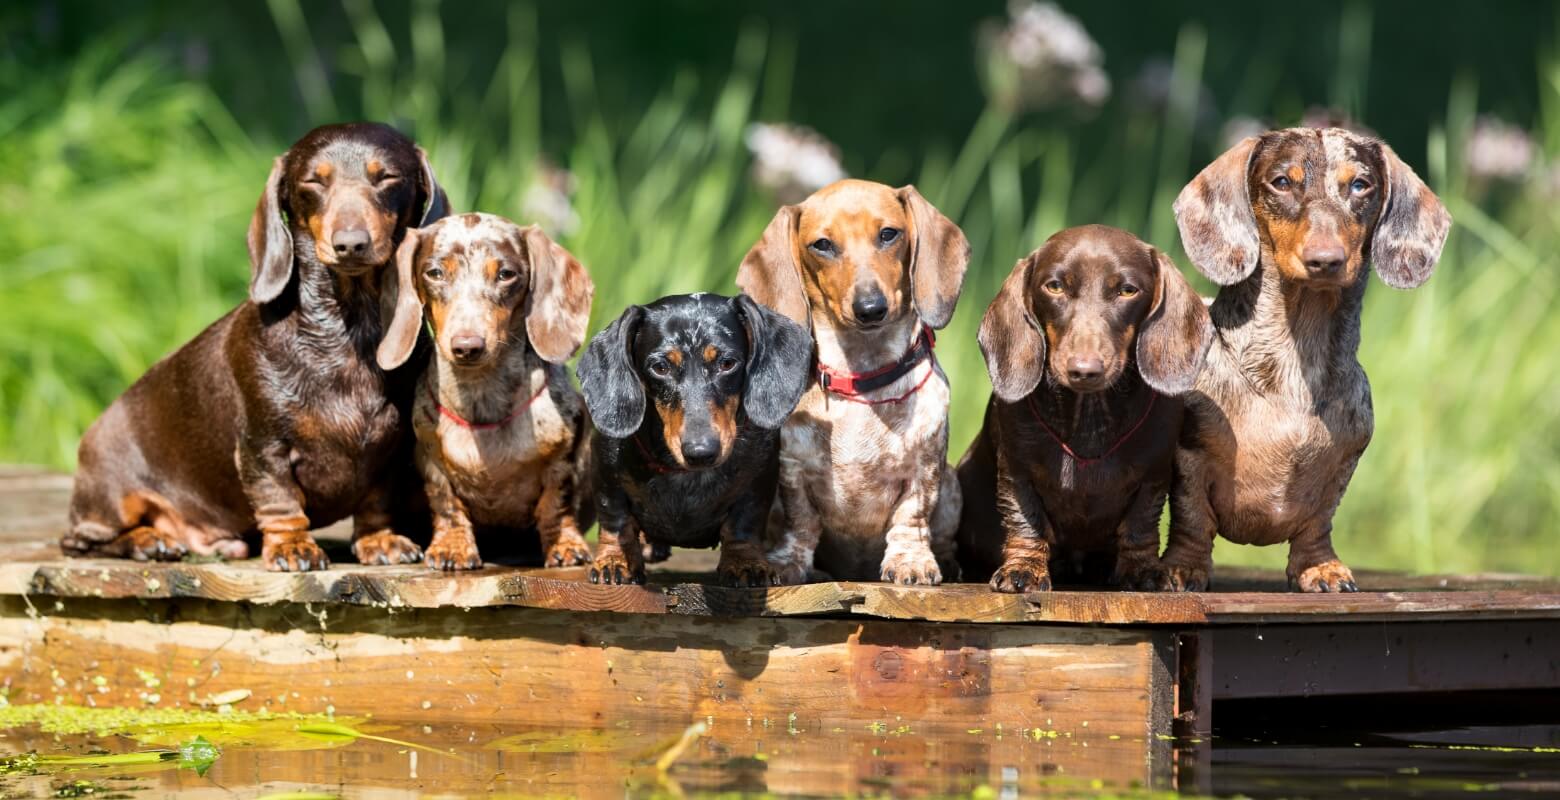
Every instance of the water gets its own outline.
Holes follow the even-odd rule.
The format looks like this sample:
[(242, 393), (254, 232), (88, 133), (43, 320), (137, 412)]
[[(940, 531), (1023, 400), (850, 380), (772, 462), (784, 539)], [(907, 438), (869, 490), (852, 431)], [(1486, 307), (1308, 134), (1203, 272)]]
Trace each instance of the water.
[(305, 793), (352, 797), (503, 795), (600, 797), (756, 794), (815, 796), (1090, 796), (1155, 797), (1175, 794), (1265, 797), (1446, 797), (1560, 794), (1560, 726), (1535, 724), (1479, 725), (1460, 728), (1358, 732), (1334, 725), (1295, 724), (1295, 718), (1258, 711), (1206, 741), (1163, 741), (1168, 760), (1154, 771), (1141, 763), (1144, 742), (1121, 738), (1055, 737), (982, 729), (922, 731), (909, 727), (805, 732), (774, 723), (708, 729), (677, 724), (576, 730), (370, 721), (343, 721), (340, 733), (301, 735), (294, 719), (234, 726), (171, 724), (132, 730), (129, 734), (47, 733), (32, 725), (0, 731), (0, 751), (50, 756), (142, 752), (201, 735), (221, 745), (223, 753), (202, 775), (173, 761), (0, 775), (0, 797), (150, 798), (188, 793), (229, 799)]

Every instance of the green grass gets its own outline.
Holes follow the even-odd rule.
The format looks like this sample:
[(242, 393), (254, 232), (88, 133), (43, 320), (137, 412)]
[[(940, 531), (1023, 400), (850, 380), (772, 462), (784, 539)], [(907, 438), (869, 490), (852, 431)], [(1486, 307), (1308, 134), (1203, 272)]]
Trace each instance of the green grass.
[[(248, 276), (243, 234), (271, 158), (299, 131), (246, 134), (209, 90), (150, 56), (134, 56), (110, 39), (69, 64), (44, 71), (0, 62), (0, 315), (0, 459), (72, 467), (76, 440), (104, 406), (149, 365), (242, 299)], [(298, 0), (270, 0), (292, 64), (288, 75), (317, 119), (357, 116), (393, 121), (424, 144), (456, 207), (516, 216), (539, 155), (545, 155), (574, 173), (580, 228), (561, 242), (589, 267), (597, 284), (593, 332), (628, 304), (683, 290), (732, 291), (735, 268), (772, 213), (775, 201), (750, 184), (742, 132), (751, 119), (785, 120), (796, 43), (753, 26), (733, 43), (731, 69), (718, 77), (682, 73), (639, 107), (606, 106), (598, 84), (599, 56), (565, 38), (558, 56), (573, 137), (562, 146), (541, 140), (542, 86), (534, 12), (521, 6), (509, 12), (506, 50), (491, 75), (474, 76), (452, 66), (435, 6), (414, 4), (408, 52), (401, 52), (367, 1), (346, 0), (355, 41), (333, 60), (347, 80), (329, 82)], [(1336, 520), (1340, 552), (1354, 565), (1427, 570), (1515, 570), (1560, 574), (1560, 374), (1552, 364), (1560, 332), (1560, 214), (1541, 188), (1488, 190), (1464, 176), (1459, 154), (1478, 105), (1471, 78), (1450, 88), (1449, 114), (1432, 124), (1427, 143), (1397, 142), (1400, 150), (1431, 153), (1424, 172), (1457, 220), (1435, 278), (1414, 293), (1370, 288), (1361, 356), (1373, 383), (1378, 429)], [(1214, 155), (1191, 132), (1196, 85), (1209, 43), (1200, 28), (1188, 25), (1177, 38), (1170, 110), (1151, 113), (1124, 101), (1110, 104), (1106, 139), (1085, 144), (1066, 122), (986, 111), (959, 147), (929, 153), (913, 168), (880, 153), (847, 154), (847, 163), (882, 163), (861, 177), (910, 181), (965, 229), (975, 253), (960, 308), (938, 353), (954, 384), (952, 459), (975, 433), (989, 388), (973, 335), (981, 313), (1014, 262), (1061, 226), (1098, 221), (1125, 227), (1181, 257), (1169, 202), (1195, 169)], [(1537, 140), (1547, 152), (1560, 152), (1560, 60), (1543, 67)], [(1283, 551), (1219, 544), (1220, 562), (1281, 565)], [(1367, 76), (1340, 70), (1333, 101), (1359, 112)], [(349, 85), (355, 96), (335, 96), (329, 87)]]

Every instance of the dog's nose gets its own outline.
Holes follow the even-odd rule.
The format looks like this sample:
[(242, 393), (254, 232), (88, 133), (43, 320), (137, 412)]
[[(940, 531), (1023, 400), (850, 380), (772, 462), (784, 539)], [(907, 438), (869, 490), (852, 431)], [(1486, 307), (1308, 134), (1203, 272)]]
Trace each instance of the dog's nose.
[(486, 348), (486, 342), (482, 336), (470, 334), (454, 335), (450, 343), (451, 352), (457, 362), (464, 363), (470, 363), (479, 359), (484, 355)]
[(858, 293), (853, 303), (852, 310), (857, 321), (864, 323), (873, 324), (881, 322), (886, 318), (888, 306), (886, 297), (879, 291), (874, 290), (869, 292)]
[(707, 436), (691, 439), (684, 438), (681, 444), (682, 453), (685, 463), (691, 467), (706, 467), (714, 464), (719, 455), (720, 445), (718, 437), (712, 434)]
[(372, 241), (371, 236), (366, 229), (347, 229), (335, 231), (332, 236), (332, 244), (335, 254), (339, 257), (359, 258), (367, 255)]
[(1330, 276), (1340, 272), (1346, 260), (1347, 254), (1341, 241), (1334, 239), (1326, 239), (1318, 241), (1308, 241), (1302, 250), (1301, 257), (1308, 271), (1313, 275)]
[(1097, 356), (1087, 356), (1085, 357), (1075, 357), (1069, 360), (1067, 367), (1067, 373), (1070, 380), (1077, 382), (1087, 382), (1096, 380), (1104, 374), (1104, 364), (1103, 359)]

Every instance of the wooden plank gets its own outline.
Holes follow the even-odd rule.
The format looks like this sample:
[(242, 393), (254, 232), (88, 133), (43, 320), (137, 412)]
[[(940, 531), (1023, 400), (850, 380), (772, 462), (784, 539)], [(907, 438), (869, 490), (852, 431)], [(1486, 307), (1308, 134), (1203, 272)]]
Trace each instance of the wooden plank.
[(1162, 654), (1170, 632), (1002, 625), (928, 625), (884, 620), (753, 618), (735, 626), (716, 619), (667, 614), (649, 616), (520, 608), (416, 609), (195, 601), (136, 601), (0, 598), (0, 675), (6, 676), (9, 702), (185, 707), (211, 694), (240, 689), (252, 692), (246, 708), (364, 714), (386, 719), (605, 727), (672, 719), (811, 730), (903, 731), (996, 729), (1042, 741), (1136, 741), (1130, 759), (1118, 754), (1114, 775), (1146, 782), (1162, 777), (1169, 764), (1153, 757), (1155, 706), (1166, 693)]
[(1345, 594), (1261, 593), (1206, 593), (1199, 596), (1210, 624), (1231, 624), (1298, 622), (1367, 622), (1388, 620), (1511, 619), (1523, 618), (1540, 619), (1560, 619), (1560, 592), (1547, 587), (1530, 590), (1514, 589), (1447, 591), (1364, 592)]

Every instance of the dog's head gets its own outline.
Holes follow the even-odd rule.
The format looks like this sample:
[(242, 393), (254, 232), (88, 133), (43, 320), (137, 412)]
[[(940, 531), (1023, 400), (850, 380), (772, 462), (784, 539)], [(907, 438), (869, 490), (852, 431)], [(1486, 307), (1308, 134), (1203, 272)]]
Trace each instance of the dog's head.
[(1132, 361), (1151, 388), (1172, 396), (1191, 389), (1212, 341), (1213, 327), (1205, 305), (1169, 258), (1127, 232), (1098, 224), (1062, 230), (1017, 264), (984, 316), (978, 338), (997, 397), (1012, 403), (1033, 392), (1048, 372), (1061, 387), (1084, 394), (1113, 386)]
[(376, 122), (327, 125), (312, 130), (275, 161), (249, 227), (248, 244), (253, 271), (249, 297), (258, 304), (278, 298), (291, 279), (295, 252), (304, 252), (341, 275), (353, 277), (369, 274), (389, 261), (406, 228), (429, 224), (447, 214), (447, 198), (436, 182), (424, 152), (409, 139), (391, 127)]
[(1323, 287), (1353, 285), (1370, 263), (1386, 283), (1397, 288), (1414, 288), (1428, 279), (1440, 254), (1452, 219), (1439, 199), (1385, 143), (1340, 129), (1297, 128), (1270, 132), (1244, 140), (1205, 168), (1180, 194), (1174, 206), (1184, 245), (1194, 265), (1213, 281), (1228, 286), (1248, 277), (1263, 258), (1287, 280)]
[(396, 288), (393, 305), (387, 303), (388, 323), (378, 351), (379, 365), (388, 370), (402, 365), (413, 351), (425, 313), (440, 358), (460, 368), (483, 369), (497, 362), (508, 345), (528, 342), (544, 361), (564, 364), (584, 341), (594, 288), (588, 273), (574, 257), (533, 225), (524, 227), (492, 214), (469, 213), (445, 218), (425, 228), (408, 230), (396, 253)]
[(634, 435), (646, 418), (646, 398), (652, 403), (664, 442), (681, 468), (706, 468), (722, 465), (732, 452), (742, 417), (761, 429), (777, 429), (798, 403), (810, 379), (812, 340), (805, 328), (741, 295), (733, 298), (704, 293), (666, 297), (646, 306), (630, 306), (623, 315), (591, 340), (577, 368), (582, 390), (596, 427), (607, 436), (620, 439)]
[(915, 314), (934, 329), (947, 325), (958, 299), (969, 258), (969, 245), (961, 230), (923, 198), (913, 185), (895, 189), (871, 181), (844, 180), (823, 188), (799, 205), (782, 207), (741, 264), (736, 283), (758, 302), (804, 325), (821, 315), (828, 325), (866, 330), (902, 320), (908, 314)]

